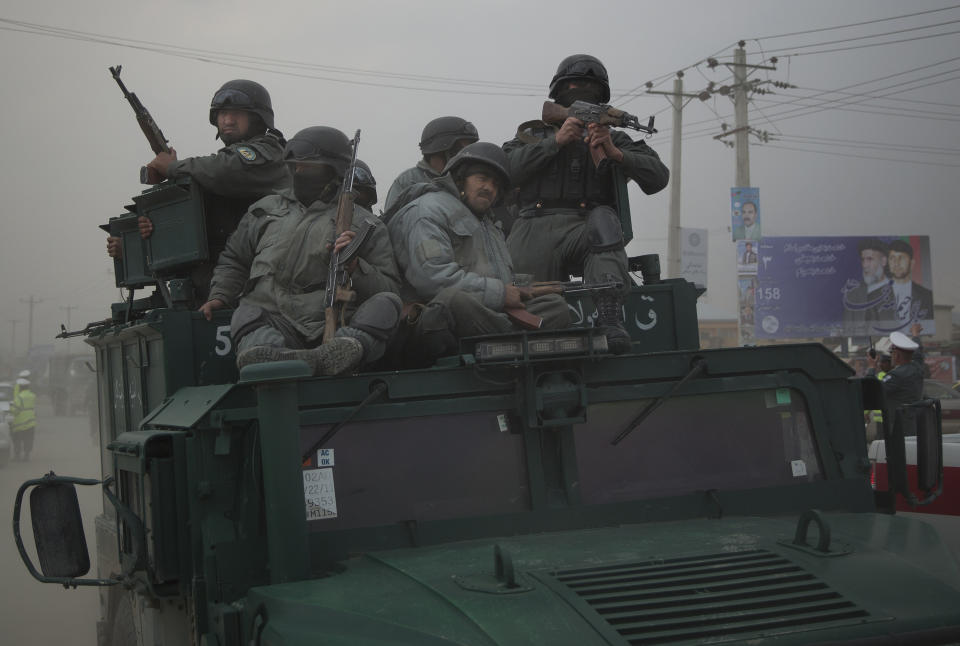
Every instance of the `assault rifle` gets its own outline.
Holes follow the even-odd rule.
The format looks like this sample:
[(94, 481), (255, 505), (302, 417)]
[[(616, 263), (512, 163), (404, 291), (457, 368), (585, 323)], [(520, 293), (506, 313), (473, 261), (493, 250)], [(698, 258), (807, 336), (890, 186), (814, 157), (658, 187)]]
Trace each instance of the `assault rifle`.
[(352, 152), (351, 161), (345, 172), (339, 195), (335, 228), (329, 263), (325, 297), (325, 320), (323, 343), (331, 341), (337, 328), (343, 321), (343, 304), (356, 300), (356, 293), (348, 287), (349, 277), (346, 267), (373, 232), (374, 227), (366, 225), (347, 247), (340, 251), (335, 251), (335, 241), (345, 231), (351, 229), (356, 195), (354, 191), (354, 171), (357, 161), (357, 154), (361, 131), (358, 129), (352, 142)]
[[(528, 286), (518, 286), (530, 290), (532, 297), (536, 297), (551, 294), (572, 294), (585, 293), (594, 294), (609, 291), (620, 292), (623, 288), (623, 283), (619, 281), (613, 281), (594, 283), (585, 283), (581, 281), (545, 281), (541, 282), (535, 282)], [(510, 320), (524, 329), (535, 330), (542, 328), (543, 319), (523, 308), (509, 308), (504, 311)]]
[[(542, 120), (547, 123), (563, 123), (567, 118), (572, 117), (584, 122), (623, 128), (630, 128), (651, 135), (657, 132), (654, 126), (654, 116), (650, 116), (647, 125), (641, 125), (638, 117), (606, 104), (593, 104), (583, 101), (574, 101), (569, 108), (551, 101), (547, 101), (543, 103)], [(601, 148), (590, 149), (595, 165), (599, 168), (601, 163), (606, 159), (606, 155)]]
[[(135, 113), (137, 121), (149, 144), (154, 154), (158, 154), (162, 152), (170, 153), (171, 149), (167, 144), (167, 140), (149, 112), (134, 93), (129, 92), (120, 78), (121, 66), (108, 68)], [(140, 169), (140, 181), (144, 184), (151, 184), (150, 170), (145, 166)]]

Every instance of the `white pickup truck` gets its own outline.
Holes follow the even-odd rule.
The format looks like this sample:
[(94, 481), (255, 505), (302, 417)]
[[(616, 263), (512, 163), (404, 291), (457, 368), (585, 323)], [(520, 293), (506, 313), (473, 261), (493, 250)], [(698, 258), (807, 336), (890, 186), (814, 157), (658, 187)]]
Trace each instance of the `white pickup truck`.
[[(896, 510), (960, 516), (960, 434), (943, 435), (943, 482), (942, 491), (938, 497), (928, 504), (913, 506), (901, 495), (896, 495)], [(868, 454), (871, 464), (871, 483), (874, 489), (885, 492), (888, 488), (887, 454), (884, 440), (875, 440), (870, 445)], [(905, 452), (908, 481), (911, 490), (919, 499), (923, 495), (916, 489), (917, 437), (905, 437)]]

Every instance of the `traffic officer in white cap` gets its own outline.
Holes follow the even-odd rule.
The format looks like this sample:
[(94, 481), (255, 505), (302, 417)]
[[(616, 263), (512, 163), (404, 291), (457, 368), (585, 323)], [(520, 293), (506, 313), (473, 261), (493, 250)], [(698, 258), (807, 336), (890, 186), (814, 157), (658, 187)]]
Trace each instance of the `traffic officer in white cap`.
[(886, 403), (885, 418), (893, 421), (893, 411), (899, 406), (916, 402), (922, 398), (923, 386), (922, 355), (919, 351), (921, 346), (919, 342), (900, 332), (892, 332), (889, 337), (892, 347), (892, 357), (893, 367), (884, 377), (882, 381)]

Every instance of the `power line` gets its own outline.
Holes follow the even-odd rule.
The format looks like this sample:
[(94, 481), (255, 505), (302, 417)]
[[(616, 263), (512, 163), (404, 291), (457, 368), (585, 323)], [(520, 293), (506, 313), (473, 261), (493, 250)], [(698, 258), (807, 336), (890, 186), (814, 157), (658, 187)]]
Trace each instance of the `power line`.
[[(900, 34), (908, 32), (939, 27), (950, 24), (960, 23), (960, 19), (929, 25), (909, 28), (888, 32), (884, 32), (875, 34), (821, 42), (803, 45), (789, 46), (784, 46), (778, 51), (802, 49), (820, 46), (851, 42), (892, 35)], [(942, 34), (932, 34), (929, 36), (938, 36)]]
[(903, 15), (867, 21), (801, 31), (775, 35), (760, 37), (759, 40), (772, 39), (805, 34), (821, 32), (884, 22), (946, 11), (960, 8), (960, 4), (938, 9), (922, 11)]
[(835, 146), (841, 146), (855, 148), (863, 148), (886, 149), (908, 152), (914, 152), (949, 156), (960, 155), (960, 148), (948, 148), (932, 146), (922, 146), (910, 144), (897, 144), (886, 142), (873, 142), (869, 141), (786, 134), (781, 133), (777, 136), (777, 141), (804, 143), (812, 145)]
[(776, 50), (770, 50), (774, 53), (780, 52), (779, 57), (795, 57), (827, 53), (832, 53), (866, 48), (883, 46), (921, 40), (925, 40), (938, 37), (959, 34), (960, 30), (957, 30), (948, 32), (888, 41), (884, 42), (837, 48), (808, 52), (786, 53), (793, 49), (799, 49), (799, 47), (788, 48), (784, 48)]
[(810, 150), (772, 144), (768, 144), (764, 148), (771, 148), (824, 155), (846, 157), (865, 159), (880, 161), (886, 161), (943, 167), (955, 167), (960, 168), (960, 164), (952, 164), (941, 162), (928, 162), (896, 158), (878, 157), (874, 156), (839, 153), (823, 151)]

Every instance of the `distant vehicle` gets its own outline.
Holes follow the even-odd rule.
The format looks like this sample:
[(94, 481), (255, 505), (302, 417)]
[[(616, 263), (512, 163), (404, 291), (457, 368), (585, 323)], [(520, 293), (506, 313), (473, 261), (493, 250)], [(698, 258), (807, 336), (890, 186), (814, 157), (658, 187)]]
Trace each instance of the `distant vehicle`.
[(63, 416), (86, 413), (91, 405), (89, 394), (95, 390), (96, 376), (93, 366), (94, 357), (89, 353), (66, 355), (56, 355), (50, 358), (46, 391), (50, 397), (55, 416)]
[(960, 433), (960, 392), (946, 383), (928, 378), (924, 383), (924, 397), (940, 399), (942, 414), (942, 426), (944, 434), (951, 434)]
[(11, 402), (13, 398), (14, 385), (8, 381), (0, 381), (0, 402)]
[(9, 413), (10, 403), (13, 397), (13, 384), (10, 382), (0, 382), (0, 468), (5, 467), (10, 460), (12, 448), (9, 426), (7, 419)]

